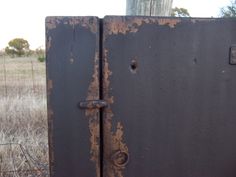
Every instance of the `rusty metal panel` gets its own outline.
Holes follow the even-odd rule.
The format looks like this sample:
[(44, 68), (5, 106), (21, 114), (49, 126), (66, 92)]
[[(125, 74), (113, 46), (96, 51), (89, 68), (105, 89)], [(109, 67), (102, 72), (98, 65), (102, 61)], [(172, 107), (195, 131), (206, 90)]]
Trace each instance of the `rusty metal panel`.
[(99, 109), (91, 109), (83, 110), (78, 108), (79, 102), (89, 100), (99, 100), (99, 19), (96, 17), (48, 17), (46, 20), (46, 27), (47, 71), (48, 110), (49, 133), (50, 167), (51, 177), (100, 177), (100, 157), (99, 150), (100, 146), (99, 116)]
[(103, 47), (103, 95), (108, 104), (104, 111), (103, 116), (103, 168), (105, 177), (224, 177), (236, 177), (236, 156), (236, 78), (236, 66), (229, 64), (230, 48), (236, 44), (236, 19), (208, 19), (145, 17), (124, 17), (108, 16), (104, 18)]

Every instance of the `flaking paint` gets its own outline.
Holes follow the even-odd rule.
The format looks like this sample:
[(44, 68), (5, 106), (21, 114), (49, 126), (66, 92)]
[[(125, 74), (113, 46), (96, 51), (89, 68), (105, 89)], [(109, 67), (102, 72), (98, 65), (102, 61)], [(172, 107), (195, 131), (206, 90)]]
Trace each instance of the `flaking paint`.
[(97, 19), (96, 17), (63, 17), (57, 16), (59, 17), (47, 17), (46, 20), (46, 28), (50, 30), (54, 29), (56, 28), (58, 24), (70, 25), (72, 26), (79, 25), (88, 29), (93, 33), (96, 33), (97, 31), (97, 24), (94, 22), (98, 20)]
[[(51, 104), (47, 104), (48, 123), (48, 130), (49, 128), (48, 134), (48, 138), (49, 136), (48, 142), (50, 149), (49, 153), (50, 167), (50, 175), (54, 176), (53, 175), (54, 167), (54, 163), (55, 159), (54, 154), (53, 137), (53, 111), (50, 105)], [(47, 97), (49, 98), (51, 94), (53, 87), (53, 81), (49, 78), (48, 77), (47, 84)], [(48, 46), (48, 43), (47, 44)]]
[[(97, 19), (96, 17), (46, 17), (46, 31), (47, 35), (46, 46), (46, 50), (48, 53), (51, 48), (52, 44), (52, 38), (49, 34), (49, 31), (53, 30), (59, 26), (60, 24), (73, 26), (73, 29), (77, 25), (83, 28), (85, 28), (92, 32), (93, 34), (97, 35), (98, 30)], [(99, 110), (86, 110), (86, 116), (88, 116), (89, 123), (88, 127), (91, 135), (90, 137), (91, 147), (90, 151), (91, 155), (90, 160), (95, 163), (96, 173), (96, 177), (100, 177), (100, 160), (99, 155), (100, 157), (99, 146), (99, 135), (100, 131), (99, 122)], [(89, 86), (87, 100), (95, 99), (99, 99), (99, 53), (97, 52), (94, 57), (94, 71), (91, 84)], [(54, 154), (54, 149), (53, 130), (54, 132), (53, 124), (54, 126), (53, 119), (53, 111), (48, 103), (48, 111), (49, 141), (49, 145), (50, 149), (49, 153), (50, 163), (50, 175), (54, 176), (54, 165), (55, 161)], [(49, 98), (53, 89), (53, 81), (49, 78), (47, 78), (47, 93)], [(74, 58), (69, 58), (69, 61), (72, 65), (74, 62)]]
[(162, 18), (140, 17), (106, 17), (105, 20), (105, 26), (104, 31), (105, 29), (105, 34), (109, 35), (116, 34), (137, 33), (140, 27), (141, 26), (147, 24), (155, 24), (163, 26), (167, 26), (171, 28), (175, 28), (177, 24), (181, 22), (181, 19), (179, 18)]
[(109, 79), (112, 74), (112, 73), (109, 68), (108, 61), (108, 50), (104, 49), (103, 70), (103, 92), (104, 100), (108, 102), (108, 107), (104, 109), (103, 126), (104, 148), (103, 154), (104, 160), (104, 169), (103, 167), (104, 172), (104, 176), (109, 177), (123, 177), (123, 171), (125, 168), (125, 166), (116, 166), (112, 160), (112, 155), (118, 151), (124, 152), (129, 155), (127, 146), (124, 142), (124, 129), (122, 123), (120, 122), (117, 123), (115, 131), (112, 131), (112, 125), (113, 127), (112, 120), (113, 116), (114, 116), (112, 111), (111, 106), (114, 102), (114, 97), (110, 95), (110, 81)]
[[(100, 130), (99, 111), (98, 109), (86, 109), (85, 113), (89, 120), (90, 141), (91, 146), (90, 150), (91, 158), (90, 158), (92, 162), (94, 162), (96, 166), (96, 176), (99, 177), (100, 177), (100, 153), (99, 148)], [(86, 100), (98, 100), (99, 98), (99, 56), (98, 52), (95, 53), (94, 62), (94, 70), (92, 78), (92, 81), (89, 86), (88, 90), (88, 94)]]

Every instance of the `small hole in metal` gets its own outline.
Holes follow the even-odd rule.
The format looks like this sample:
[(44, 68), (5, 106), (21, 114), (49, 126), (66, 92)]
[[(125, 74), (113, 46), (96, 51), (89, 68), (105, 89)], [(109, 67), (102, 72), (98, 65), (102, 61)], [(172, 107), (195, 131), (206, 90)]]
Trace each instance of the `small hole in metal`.
[(130, 65), (130, 69), (132, 73), (136, 73), (138, 65), (137, 61), (136, 60), (132, 60)]

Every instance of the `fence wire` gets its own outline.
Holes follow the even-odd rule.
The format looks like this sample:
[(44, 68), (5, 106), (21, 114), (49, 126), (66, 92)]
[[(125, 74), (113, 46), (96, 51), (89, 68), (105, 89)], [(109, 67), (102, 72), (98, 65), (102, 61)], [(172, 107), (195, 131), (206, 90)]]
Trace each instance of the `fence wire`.
[(41, 164), (34, 158), (30, 155), (30, 154), (21, 144), (17, 143), (8, 143), (4, 144), (0, 144), (0, 177), (47, 177), (49, 176), (48, 169), (48, 165), (46, 164)]

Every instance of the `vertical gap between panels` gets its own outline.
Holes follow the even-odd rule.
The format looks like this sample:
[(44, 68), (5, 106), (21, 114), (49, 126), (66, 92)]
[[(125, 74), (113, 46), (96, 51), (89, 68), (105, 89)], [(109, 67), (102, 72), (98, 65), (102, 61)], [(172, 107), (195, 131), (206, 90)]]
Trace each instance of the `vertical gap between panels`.
[[(100, 100), (103, 100), (103, 21), (101, 18), (99, 21), (99, 72), (100, 70), (99, 77), (99, 94)], [(100, 117), (99, 115), (100, 119), (100, 177), (103, 177), (103, 145), (104, 147), (103, 140), (103, 109), (100, 109), (100, 113), (99, 111)]]

